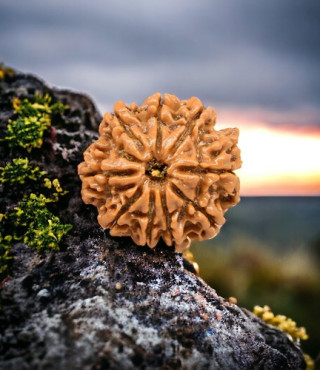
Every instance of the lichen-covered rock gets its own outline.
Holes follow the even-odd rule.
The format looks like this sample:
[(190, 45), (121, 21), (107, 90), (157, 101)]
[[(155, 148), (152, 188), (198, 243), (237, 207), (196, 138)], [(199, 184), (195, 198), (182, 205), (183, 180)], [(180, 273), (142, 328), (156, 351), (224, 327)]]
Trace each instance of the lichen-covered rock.
[[(5, 129), (7, 120), (14, 116), (11, 99), (16, 96), (20, 98), (32, 97), (35, 92), (49, 93), (56, 102), (60, 100), (71, 107), (54, 120), (52, 129), (45, 134), (43, 148), (34, 150), (28, 157), (34, 164), (60, 180), (61, 186), (70, 191), (57, 205), (54, 210), (63, 221), (72, 224), (73, 228), (63, 240), (60, 251), (40, 254), (20, 242), (12, 247), (13, 263), (2, 276), (1, 289), (2, 309), (0, 313), (0, 369), (110, 369), (156, 368), (213, 369), (304, 369), (305, 365), (302, 353), (283, 332), (267, 325), (247, 311), (226, 301), (194, 274), (179, 254), (174, 253), (172, 248), (160, 244), (154, 249), (135, 246), (129, 238), (113, 239), (97, 225), (95, 208), (83, 204), (80, 194), (80, 181), (77, 175), (77, 166), (82, 160), (82, 151), (97, 138), (95, 133), (101, 118), (90, 100), (83, 95), (51, 89), (35, 77), (22, 74), (16, 74), (0, 79), (0, 130)], [(13, 207), (21, 195), (17, 189), (5, 189), (0, 185), (0, 212)], [(8, 160), (26, 154), (20, 150), (0, 145), (0, 166), (4, 166)]]
[(7, 281), (2, 292), (6, 320), (11, 322), (2, 335), (2, 366), (13, 369), (22, 368), (28, 361), (30, 368), (88, 369), (95, 368), (131, 369), (136, 367), (163, 368), (216, 368), (235, 369), (262, 368), (271, 369), (304, 368), (301, 353), (283, 333), (265, 325), (246, 311), (224, 300), (194, 274), (184, 269), (182, 257), (163, 245), (153, 251), (146, 248), (134, 248), (129, 238), (120, 242), (107, 239), (88, 238), (64, 252), (56, 253), (42, 259), (22, 244), (15, 247), (15, 276)]

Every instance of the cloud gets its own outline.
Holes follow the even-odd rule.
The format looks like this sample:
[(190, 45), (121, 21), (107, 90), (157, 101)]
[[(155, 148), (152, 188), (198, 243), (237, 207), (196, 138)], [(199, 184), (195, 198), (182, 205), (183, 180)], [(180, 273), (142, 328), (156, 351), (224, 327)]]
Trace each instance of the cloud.
[(103, 104), (108, 105), (119, 99), (140, 102), (148, 95), (156, 91), (173, 93), (183, 98), (195, 95), (207, 102), (216, 104), (285, 111), (308, 108), (318, 112), (320, 97), (320, 77), (318, 70), (320, 51), (319, 33), (320, 3), (297, 0), (270, 0), (266, 2), (251, 0), (218, 0), (213, 2), (208, 0), (165, 0), (158, 2), (141, 0), (131, 1), (75, 1), (58, 0), (52, 2), (15, 0), (3, 0), (0, 6), (1, 39), (0, 44), (1, 56), (5, 62), (23, 70), (35, 73), (52, 83), (85, 91)]

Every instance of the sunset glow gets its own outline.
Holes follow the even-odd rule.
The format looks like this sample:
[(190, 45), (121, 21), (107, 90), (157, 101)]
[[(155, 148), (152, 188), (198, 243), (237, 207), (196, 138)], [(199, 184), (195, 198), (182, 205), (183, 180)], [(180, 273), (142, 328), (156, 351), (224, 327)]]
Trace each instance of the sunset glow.
[[(230, 127), (238, 127), (240, 131), (239, 144), (242, 160), (242, 168), (236, 171), (241, 180), (241, 188), (240, 192), (242, 196), (320, 196), (320, 126), (304, 124), (298, 125), (298, 121), (304, 122), (306, 115), (305, 111), (295, 115), (296, 124), (273, 124), (267, 123), (267, 119), (263, 120), (264, 116), (275, 120), (283, 121), (286, 116), (264, 111), (257, 111), (235, 110), (228, 108), (217, 112), (217, 121), (216, 126), (217, 130)], [(112, 105), (99, 104), (100, 112), (112, 111)], [(293, 121), (293, 116), (288, 116), (288, 121)], [(215, 106), (215, 104), (208, 102), (208, 106)], [(309, 116), (307, 122), (311, 121)]]
[(320, 130), (315, 127), (309, 130), (289, 130), (288, 127), (277, 127), (260, 122), (239, 122), (239, 120), (233, 120), (233, 123), (224, 120), (223, 123), (219, 122), (217, 126), (229, 127), (238, 126), (240, 130), (239, 148), (241, 148), (243, 165), (241, 169), (237, 172), (241, 180), (241, 195), (320, 195)]

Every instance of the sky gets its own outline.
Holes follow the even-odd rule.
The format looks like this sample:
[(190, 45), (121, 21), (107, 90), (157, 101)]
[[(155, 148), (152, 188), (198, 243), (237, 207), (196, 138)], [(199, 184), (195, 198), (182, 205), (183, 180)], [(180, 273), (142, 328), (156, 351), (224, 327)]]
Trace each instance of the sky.
[(0, 4), (0, 61), (19, 70), (36, 74), (52, 85), (65, 87), (84, 92), (92, 97), (101, 111), (111, 110), (117, 99), (140, 104), (155, 91), (173, 93), (183, 100), (195, 95), (208, 106), (212, 106), (218, 111), (217, 129), (229, 126), (240, 128), (240, 146), (242, 151), (243, 167), (239, 172), (242, 195), (320, 195), (320, 2), (316, 0), (161, 0), (90, 0), (58, 0), (47, 2), (40, 0), (2, 0)]

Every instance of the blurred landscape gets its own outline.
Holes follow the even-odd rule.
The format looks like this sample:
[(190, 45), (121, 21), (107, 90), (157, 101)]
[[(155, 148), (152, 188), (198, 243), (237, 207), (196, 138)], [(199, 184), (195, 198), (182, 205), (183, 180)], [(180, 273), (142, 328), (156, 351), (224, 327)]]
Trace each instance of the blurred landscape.
[(315, 357), (320, 351), (320, 272), (320, 76), (319, 72), (320, 50), (320, 1), (287, 0), (258, 2), (254, 0), (176, 1), (164, 0), (160, 2), (101, 0), (90, 2), (79, 0), (76, 7), (71, 0), (42, 1), (4, 0), (0, 3), (1, 61), (18, 70), (34, 73), (53, 85), (81, 91), (91, 96), (103, 113), (111, 110), (117, 100), (142, 104), (145, 98), (157, 91), (174, 94), (183, 100), (195, 95), (218, 112), (217, 129), (237, 126), (240, 130), (240, 146), (243, 166), (237, 173), (241, 180), (241, 191), (244, 196), (238, 206), (228, 211), (226, 223), (217, 237), (213, 240), (193, 245), (192, 250), (200, 267), (200, 276), (224, 297), (235, 296), (240, 305), (252, 310), (254, 305), (269, 305), (275, 314), (285, 314), (307, 329), (310, 339), (302, 344), (304, 351)]
[(269, 305), (275, 314), (283, 314), (295, 320), (298, 326), (305, 326), (310, 339), (302, 343), (302, 348), (315, 358), (320, 351), (320, 323), (319, 319), (320, 305), (320, 275), (319, 271), (320, 261), (320, 197), (242, 197), (241, 202), (226, 214), (227, 222), (222, 228), (220, 233), (215, 239), (193, 245), (191, 249), (200, 268), (200, 276), (224, 297), (236, 296), (239, 305), (252, 310), (254, 305)]

